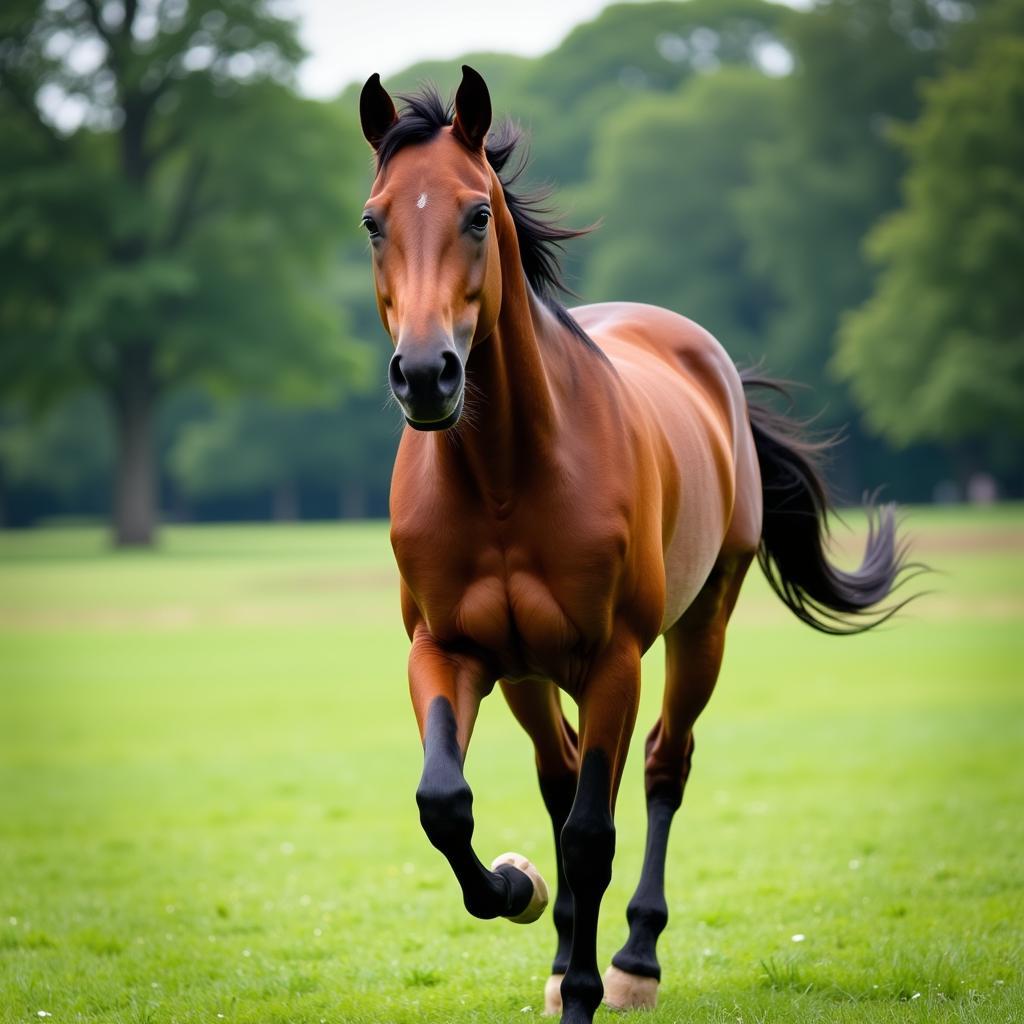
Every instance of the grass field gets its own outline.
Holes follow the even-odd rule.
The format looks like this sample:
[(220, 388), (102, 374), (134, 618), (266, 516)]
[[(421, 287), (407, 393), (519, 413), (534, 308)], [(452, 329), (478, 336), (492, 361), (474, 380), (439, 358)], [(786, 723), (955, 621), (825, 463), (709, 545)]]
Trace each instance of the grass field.
[[(158, 553), (112, 554), (99, 530), (0, 534), (0, 1020), (70, 1022), (486, 1022), (537, 1019), (554, 940), (549, 917), (527, 928), (468, 918), (446, 865), (421, 834), (413, 798), (421, 755), (405, 685), (406, 642), (397, 616), (396, 581), (384, 525), (168, 528)], [(911, 517), (919, 555), (943, 571), (929, 582), (936, 591), (878, 634), (853, 639), (820, 637), (796, 622), (753, 575), (741, 599), (718, 691), (699, 726), (695, 769), (670, 849), (670, 923), (661, 945), (664, 979), (658, 1012), (621, 1018), (657, 1022), (1022, 1021), (1024, 1006), (1024, 507), (953, 513), (920, 511)], [(476, 794), (476, 846), (483, 859), (514, 847), (555, 877), (549, 829), (533, 776), (531, 750), (497, 696), (485, 703), (466, 769)], [(625, 938), (624, 908), (638, 872), (643, 840), (639, 743), (659, 700), (660, 651), (645, 662), (645, 704), (620, 800), (615, 875), (603, 908), (600, 947), (604, 963)]]

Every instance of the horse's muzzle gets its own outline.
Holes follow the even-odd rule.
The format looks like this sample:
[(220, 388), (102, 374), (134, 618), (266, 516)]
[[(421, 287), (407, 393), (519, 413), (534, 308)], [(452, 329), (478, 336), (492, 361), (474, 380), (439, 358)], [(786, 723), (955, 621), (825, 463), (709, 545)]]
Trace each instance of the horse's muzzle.
[(461, 359), (453, 348), (444, 347), (430, 351), (396, 351), (389, 364), (389, 382), (392, 392), (402, 408), (409, 425), (420, 430), (443, 430), (455, 425), (461, 415), (464, 399), (465, 373)]

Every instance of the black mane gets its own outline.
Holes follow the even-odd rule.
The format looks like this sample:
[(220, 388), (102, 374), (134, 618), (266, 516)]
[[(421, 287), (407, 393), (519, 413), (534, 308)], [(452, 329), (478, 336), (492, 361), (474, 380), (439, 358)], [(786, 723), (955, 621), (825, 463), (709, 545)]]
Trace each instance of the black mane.
[[(549, 190), (538, 190), (526, 193), (516, 192), (512, 188), (527, 167), (527, 159), (522, 155), (508, 174), (502, 174), (523, 139), (523, 132), (514, 122), (506, 120), (491, 133), (485, 145), (486, 158), (501, 181), (505, 201), (516, 227), (521, 263), (529, 285), (544, 304), (573, 335), (597, 352), (602, 352), (572, 316), (558, 297), (560, 293), (573, 294), (563, 281), (560, 256), (564, 249), (563, 242), (586, 234), (590, 229), (575, 230), (561, 226), (551, 218), (552, 210), (546, 205), (550, 195)], [(379, 171), (404, 147), (433, 140), (443, 128), (452, 124), (454, 113), (452, 104), (443, 99), (433, 85), (423, 85), (418, 93), (399, 95), (402, 106), (401, 115), (381, 139), (377, 149), (377, 166)]]

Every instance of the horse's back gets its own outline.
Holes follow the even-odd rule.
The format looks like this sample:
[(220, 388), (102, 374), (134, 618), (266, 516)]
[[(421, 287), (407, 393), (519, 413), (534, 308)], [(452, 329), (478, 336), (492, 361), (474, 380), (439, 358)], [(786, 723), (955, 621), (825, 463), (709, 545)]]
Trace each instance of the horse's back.
[(665, 627), (686, 608), (719, 555), (755, 551), (760, 537), (762, 507), (760, 478), (742, 384), (733, 360), (711, 333), (683, 316), (659, 307), (633, 303), (605, 303), (579, 307), (571, 313), (610, 359), (637, 415), (665, 450), (660, 460), (663, 489), (665, 556), (668, 595)]

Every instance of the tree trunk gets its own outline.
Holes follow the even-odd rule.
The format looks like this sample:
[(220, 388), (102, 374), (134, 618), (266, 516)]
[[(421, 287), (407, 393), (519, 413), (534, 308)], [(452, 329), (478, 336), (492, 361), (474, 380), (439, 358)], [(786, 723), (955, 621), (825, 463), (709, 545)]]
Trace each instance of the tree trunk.
[(367, 517), (367, 496), (365, 487), (359, 482), (352, 481), (342, 484), (339, 488), (339, 519), (362, 519)]
[(294, 483), (286, 480), (278, 483), (274, 489), (272, 499), (272, 515), (275, 522), (295, 522), (299, 517), (299, 497), (297, 489)]
[(117, 547), (148, 546), (154, 542), (157, 516), (157, 496), (153, 422), (155, 409), (155, 394), (152, 386), (148, 354), (143, 352), (132, 352), (133, 358), (125, 360), (119, 393), (113, 396), (117, 436), (117, 459), (114, 504), (114, 540)]

